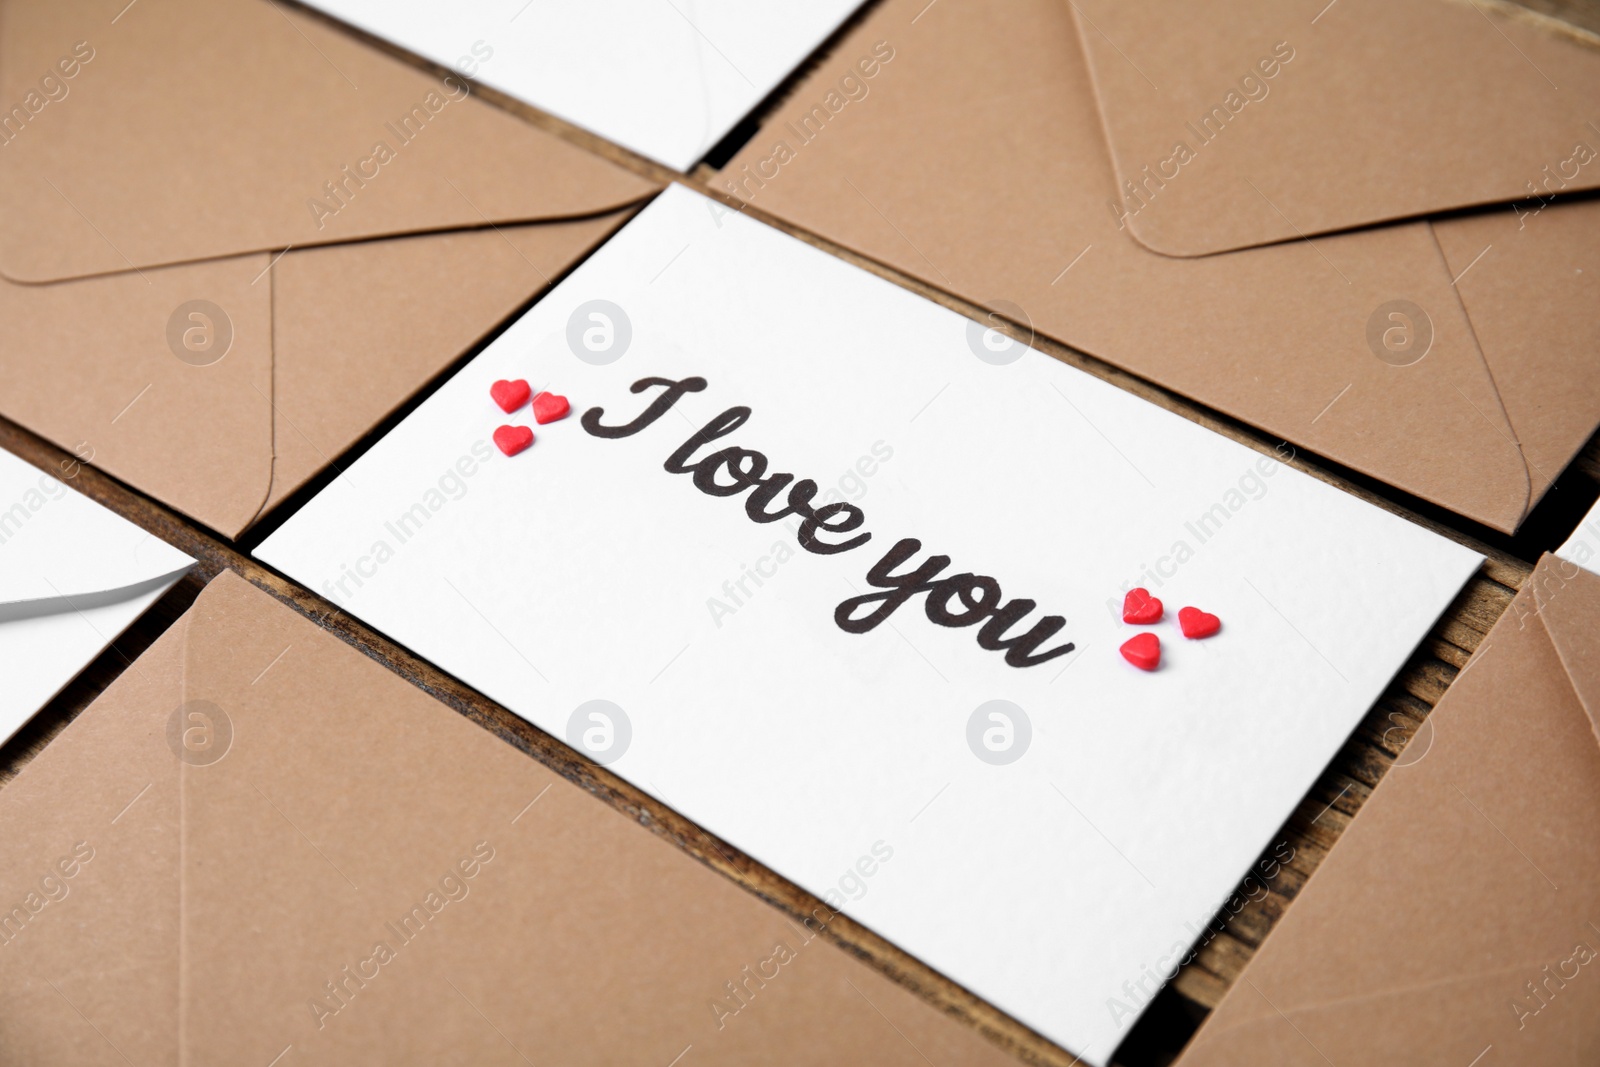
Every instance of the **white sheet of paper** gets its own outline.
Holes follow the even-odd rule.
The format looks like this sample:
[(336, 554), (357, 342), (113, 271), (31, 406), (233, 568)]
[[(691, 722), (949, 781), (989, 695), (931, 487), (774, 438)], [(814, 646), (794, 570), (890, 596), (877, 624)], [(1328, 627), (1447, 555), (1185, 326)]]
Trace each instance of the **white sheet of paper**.
[(858, 7), (861, 0), (588, 0), (578, 3), (555, 3), (545, 0), (308, 0), (309, 5), (677, 170), (688, 171)]
[(1596, 502), (1570, 536), (1554, 553), (1559, 557), (1600, 575), (1600, 502)]
[[(258, 548), (257, 555), (613, 770), (1095, 1065), (1105, 1063), (1122, 1034), (1252, 862), (1480, 561), (1477, 554), (1056, 361), (781, 233), (674, 185)], [(1050, 613), (1068, 621), (1038, 652), (1072, 641), (1077, 651), (1032, 667), (1011, 667), (968, 629), (933, 626), (919, 594), (866, 634), (835, 626), (835, 605), (870, 588), (866, 573), (902, 537), (952, 558), (945, 572), (993, 575), (1005, 595), (1039, 603), (1013, 634)], [(753, 409), (744, 426), (695, 456), (735, 443), (861, 507), (870, 542), (830, 556), (803, 551), (783, 523), (755, 524), (740, 497), (711, 497), (662, 464), (696, 429), (736, 404)], [(487, 443), (501, 423), (534, 425), (526, 408), (508, 417), (489, 401), (491, 382), (521, 378), (571, 398), (571, 417), (536, 429), (536, 444), (510, 459)], [(1145, 584), (1167, 604), (1161, 670), (1144, 674), (1117, 653), (1135, 631), (1116, 612), (1128, 584)], [(588, 434), (579, 416), (599, 405), (605, 425), (629, 423), (663, 390), (629, 388), (647, 376), (708, 381), (634, 436), (607, 440)], [(1183, 639), (1175, 615), (1186, 604), (1218, 614), (1224, 629), (1203, 642)], [(620, 358), (596, 367), (569, 349), (569, 320), (590, 344)], [(1013, 702), (1029, 722), (995, 720), (969, 721), (991, 699)], [(627, 722), (586, 718), (568, 727), (581, 703), (611, 700)], [(623, 309), (590, 319), (596, 299)]]
[(97, 656), (190, 568), (193, 559), (9, 452), (0, 450), (0, 701), (0, 743), (7, 739)]

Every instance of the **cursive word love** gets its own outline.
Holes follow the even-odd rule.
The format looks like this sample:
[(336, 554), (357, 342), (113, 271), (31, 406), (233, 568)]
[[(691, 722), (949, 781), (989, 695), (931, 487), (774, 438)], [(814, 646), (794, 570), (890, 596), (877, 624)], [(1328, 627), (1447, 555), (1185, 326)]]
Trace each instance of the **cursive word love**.
[[(900, 570), (921, 548), (921, 541), (907, 537), (897, 542), (866, 574), (867, 583), (880, 591), (850, 598), (836, 607), (835, 624), (847, 633), (869, 633), (915, 596), (925, 595), (924, 613), (933, 624), (957, 629), (982, 623), (976, 638), (981, 649), (1005, 652), (1005, 662), (1012, 667), (1034, 666), (1075, 650), (1071, 641), (1041, 653), (1038, 648), (1066, 625), (1063, 616), (1045, 615), (1023, 634), (1006, 635), (1038, 605), (1031, 599), (1005, 599), (995, 578), (970, 572), (942, 575), (952, 562), (949, 556), (933, 555), (911, 570)], [(695, 455), (746, 425), (753, 411), (747, 406), (733, 406), (718, 414), (676, 448), (662, 464), (667, 473), (688, 475), (696, 489), (711, 497), (735, 497), (745, 493), (744, 510), (751, 522), (769, 523), (793, 516), (801, 520), (795, 536), (801, 547), (813, 554), (830, 555), (851, 551), (871, 540), (871, 532), (856, 533), (867, 521), (862, 509), (845, 501), (816, 504), (817, 482), (785, 472), (769, 472), (770, 463), (765, 453), (733, 444)], [(621, 425), (603, 424), (604, 408), (594, 407), (585, 412), (580, 423), (589, 435), (605, 439), (631, 438), (656, 422), (685, 395), (706, 390), (706, 379), (693, 376), (678, 380), (650, 376), (632, 383), (630, 393), (661, 389), (641, 414)]]
[[(662, 466), (671, 474), (689, 473), (696, 488), (709, 496), (730, 497), (751, 490), (745, 502), (746, 515), (756, 523), (771, 523), (795, 514), (803, 520), (795, 536), (802, 547), (815, 554), (835, 554), (857, 547), (871, 538), (868, 532), (833, 544), (822, 540), (822, 533), (845, 533), (859, 528), (866, 520), (862, 510), (844, 501), (816, 506), (813, 501), (819, 487), (811, 478), (795, 482), (792, 473), (767, 474), (768, 460), (762, 452), (738, 447), (725, 447), (691, 463), (688, 458), (702, 447), (739, 429), (751, 416), (751, 408), (740, 406), (725, 410), (700, 429), (671, 454)], [(696, 376), (677, 381), (654, 377), (640, 379), (630, 389), (636, 393), (658, 385), (666, 388), (642, 414), (623, 426), (602, 426), (603, 408), (590, 408), (581, 419), (582, 427), (593, 436), (612, 439), (633, 436), (657, 420), (686, 393), (704, 391), (707, 380)], [(770, 507), (787, 486), (788, 490), (783, 507)]]

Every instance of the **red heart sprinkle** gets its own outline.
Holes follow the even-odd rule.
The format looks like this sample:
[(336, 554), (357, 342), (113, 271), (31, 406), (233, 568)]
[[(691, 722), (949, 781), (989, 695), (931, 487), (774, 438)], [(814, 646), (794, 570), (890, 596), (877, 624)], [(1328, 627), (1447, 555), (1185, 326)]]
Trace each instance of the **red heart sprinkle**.
[(1153, 633), (1145, 632), (1132, 637), (1120, 647), (1120, 652), (1124, 659), (1142, 670), (1155, 671), (1160, 663), (1161, 650), (1159, 638)]
[(530, 398), (531, 390), (527, 381), (519, 379), (513, 381), (499, 380), (493, 383), (490, 389), (491, 398), (506, 414), (516, 410)]
[(566, 417), (570, 410), (570, 404), (566, 397), (542, 391), (533, 401), (533, 411), (537, 423), (542, 425)]
[(1180, 628), (1185, 637), (1192, 639), (1204, 638), (1217, 633), (1220, 628), (1220, 621), (1218, 617), (1193, 607), (1182, 607), (1179, 612), (1179, 622)]
[(1145, 588), (1139, 587), (1129, 591), (1125, 597), (1122, 617), (1125, 623), (1136, 625), (1150, 625), (1160, 621), (1163, 616), (1164, 608), (1162, 601), (1149, 595)]
[(507, 456), (514, 456), (529, 447), (535, 440), (532, 430), (525, 426), (516, 426), (502, 425), (493, 432), (493, 439), (497, 447)]

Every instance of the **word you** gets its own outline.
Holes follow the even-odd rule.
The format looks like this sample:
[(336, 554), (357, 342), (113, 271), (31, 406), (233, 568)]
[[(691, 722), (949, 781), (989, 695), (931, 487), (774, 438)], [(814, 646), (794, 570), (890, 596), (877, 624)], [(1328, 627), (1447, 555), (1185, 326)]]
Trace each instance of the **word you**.
[(357, 194), (382, 173), (382, 168), (399, 157), (399, 150), (420, 136), (428, 124), (452, 102), (464, 101), (471, 93), (470, 87), (453, 75), (445, 75), (440, 84), (443, 91), (431, 90), (403, 116), (383, 125), (396, 142), (394, 146), (381, 139), (375, 142), (367, 155), (350, 164), (343, 165), (335, 177), (325, 182), (322, 188), (323, 197), (309, 197), (305, 203), (319, 232), (325, 227), (327, 219), (336, 216), (353, 202)]
[(398, 958), (398, 950), (413, 942), (449, 904), (464, 901), (471, 892), (470, 883), (497, 855), (492, 845), (486, 840), (475, 843), (469, 855), (461, 859), (437, 880), (436, 888), (432, 888), (398, 920), (386, 922), (383, 927), (394, 943), (378, 940), (366, 956), (344, 967), (325, 983), (321, 992), (306, 1002), (319, 1030), (324, 1028), (327, 1020), (349, 1007), (357, 994), (380, 976), (383, 968)]
[(742, 179), (724, 177), (726, 190), (746, 201), (753, 199), (752, 182), (757, 192), (778, 177), (782, 167), (797, 158), (799, 150), (817, 138), (832, 118), (843, 112), (848, 104), (865, 100), (870, 91), (869, 81), (880, 73), (881, 69), (895, 58), (895, 50), (886, 40), (874, 43), (870, 54), (859, 59), (850, 70), (839, 78), (835, 88), (827, 90), (821, 101), (799, 118), (798, 123), (787, 121), (782, 126), (793, 138), (793, 145), (787, 137), (776, 140), (768, 154), (753, 164), (741, 164)]
[[(757, 592), (769, 580), (777, 576), (778, 568), (796, 555), (788, 540), (779, 539), (773, 542), (767, 553), (758, 558), (752, 567), (741, 563), (739, 577), (724, 581), (721, 587), (724, 599), (715, 596), (708, 598), (706, 605), (713, 624), (720, 629), (724, 618), (737, 613), (755, 595), (748, 585), (753, 582)], [(845, 499), (856, 503), (867, 494), (867, 481), (878, 472), (880, 465), (893, 457), (893, 448), (880, 439), (871, 446), (870, 455), (864, 454), (836, 480), (836, 487), (828, 491), (822, 498), (824, 505)], [(799, 521), (792, 517), (785, 525), (791, 539), (795, 536)]]
[(1176, 141), (1169, 155), (1152, 166), (1147, 163), (1138, 173), (1142, 179), (1126, 178), (1123, 183), (1121, 203), (1109, 198), (1107, 203), (1120, 231), (1125, 227), (1127, 219), (1136, 215), (1153, 200), (1166, 184), (1179, 176), (1183, 167), (1199, 157), (1199, 151), (1218, 138), (1229, 123), (1243, 112), (1249, 103), (1263, 101), (1270, 93), (1270, 83), (1297, 54), (1286, 40), (1275, 43), (1271, 55), (1260, 58), (1253, 69), (1239, 78), (1238, 89), (1229, 89), (1219, 104), (1212, 107), (1199, 118), (1198, 127), (1194, 121), (1185, 122), (1185, 128), (1195, 141), (1193, 148), (1185, 139)]
[(19, 902), (0, 915), (0, 947), (7, 946), (20, 935), (28, 924), (51, 904), (65, 900), (70, 892), (69, 882), (79, 874), (84, 866), (94, 858), (96, 850), (86, 841), (80, 841), (74, 845), (70, 854), (59, 858), (53, 866), (37, 881), (37, 889), (29, 890)]
[(53, 68), (38, 78), (38, 88), (28, 90), (18, 104), (12, 106), (0, 119), (0, 148), (8, 145), (26, 129), (29, 122), (34, 120), (51, 103), (64, 101), (70, 93), (69, 81), (77, 76), (83, 67), (95, 58), (96, 52), (86, 39), (73, 44), (71, 54), (59, 58)]
[[(983, 623), (976, 640), (982, 649), (1005, 652), (1005, 662), (1012, 667), (1035, 666), (1073, 651), (1071, 642), (1040, 653), (1037, 648), (1065, 626), (1065, 617), (1046, 615), (1025, 633), (1007, 637), (1005, 633), (1036, 608), (1032, 599), (1004, 600), (997, 579), (967, 571), (942, 577), (952, 560), (948, 556), (929, 555), (923, 563), (908, 570), (900, 570), (922, 547), (919, 539), (903, 538), (868, 570), (865, 581), (880, 592), (853, 597), (837, 606), (834, 618), (840, 629), (855, 634), (871, 632), (914, 596), (925, 595), (925, 615), (936, 625), (959, 628)], [(688, 474), (694, 487), (710, 497), (732, 497), (748, 493), (743, 508), (750, 521), (765, 524), (796, 516), (801, 520), (795, 535), (800, 546), (812, 554), (832, 555), (854, 550), (872, 539), (871, 532), (854, 533), (867, 521), (862, 509), (844, 500), (816, 504), (817, 482), (787, 473), (768, 473), (769, 462), (764, 452), (731, 445), (692, 459), (696, 452), (743, 427), (753, 412), (748, 406), (733, 406), (712, 418), (669, 455), (662, 467), (671, 474)], [(643, 413), (624, 425), (603, 425), (604, 408), (588, 409), (580, 421), (590, 435), (606, 439), (630, 438), (656, 422), (686, 394), (706, 390), (706, 379), (696, 376), (676, 381), (658, 377), (640, 378), (629, 390), (662, 389)]]
[(1158, 957), (1153, 966), (1141, 963), (1139, 978), (1122, 983), (1122, 991), (1126, 999), (1109, 997), (1105, 1003), (1112, 1022), (1120, 1028), (1137, 1017), (1165, 983), (1172, 981), (1183, 967), (1192, 962), (1211, 940), (1225, 929), (1228, 921), (1241, 912), (1247, 903), (1258, 903), (1269, 895), (1268, 885), (1296, 855), (1296, 849), (1285, 841), (1277, 844), (1270, 856), (1261, 860), (1242, 882), (1240, 891), (1231, 895), (1216, 912), (1211, 922), (1203, 930), (1186, 920), (1185, 925), (1192, 941), (1180, 940), (1173, 943), (1168, 952)]

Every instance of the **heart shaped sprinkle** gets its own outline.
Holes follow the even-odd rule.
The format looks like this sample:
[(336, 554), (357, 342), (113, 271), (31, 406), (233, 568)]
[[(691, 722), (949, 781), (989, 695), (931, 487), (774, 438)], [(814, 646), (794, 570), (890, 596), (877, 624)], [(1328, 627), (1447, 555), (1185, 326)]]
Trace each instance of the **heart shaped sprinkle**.
[(1132, 637), (1120, 647), (1120, 652), (1125, 660), (1142, 670), (1154, 672), (1160, 664), (1161, 650), (1159, 638), (1153, 633), (1145, 632)]
[(1217, 616), (1193, 607), (1182, 607), (1179, 612), (1179, 625), (1184, 636), (1191, 639), (1200, 639), (1216, 634), (1220, 629), (1220, 620)]
[(533, 411), (537, 423), (543, 425), (564, 418), (570, 412), (570, 405), (567, 397), (547, 392), (542, 392), (533, 399)]
[(497, 447), (507, 456), (514, 456), (529, 447), (536, 440), (531, 429), (525, 426), (502, 425), (493, 432), (493, 439)]
[(1161, 600), (1151, 596), (1145, 588), (1138, 587), (1129, 591), (1125, 597), (1122, 618), (1125, 623), (1136, 625), (1151, 625), (1161, 620), (1164, 613), (1164, 606)]
[(491, 398), (502, 410), (508, 414), (517, 410), (530, 398), (531, 390), (527, 381), (519, 379), (513, 381), (497, 380), (490, 387)]

